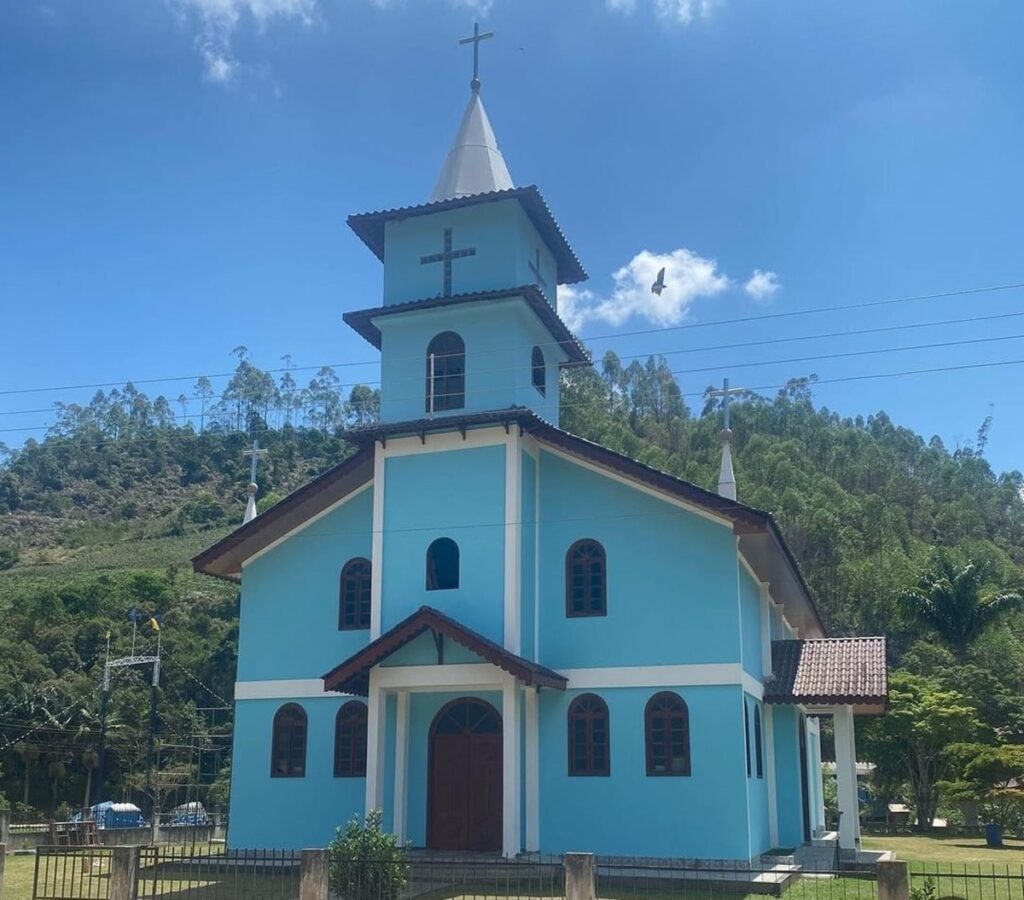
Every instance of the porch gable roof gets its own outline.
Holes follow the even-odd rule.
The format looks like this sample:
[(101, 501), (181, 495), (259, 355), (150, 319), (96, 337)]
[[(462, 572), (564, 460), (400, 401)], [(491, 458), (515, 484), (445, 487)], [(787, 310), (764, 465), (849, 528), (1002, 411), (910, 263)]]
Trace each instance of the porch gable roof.
[(772, 676), (765, 681), (764, 701), (771, 704), (852, 705), (860, 714), (883, 713), (888, 701), (888, 691), (885, 636), (837, 638), (797, 640), (776, 640), (772, 642)]
[(361, 695), (368, 695), (370, 669), (428, 630), (437, 635), (449, 638), (482, 658), (515, 677), (526, 686), (543, 687), (565, 690), (568, 680), (555, 671), (521, 657), (429, 606), (424, 606), (323, 676), (324, 690)]

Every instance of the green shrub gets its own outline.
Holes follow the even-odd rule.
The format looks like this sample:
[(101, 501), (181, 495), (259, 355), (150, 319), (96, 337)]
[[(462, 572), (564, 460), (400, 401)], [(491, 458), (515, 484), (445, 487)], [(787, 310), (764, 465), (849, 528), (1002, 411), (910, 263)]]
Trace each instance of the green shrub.
[(19, 552), (16, 547), (8, 545), (0, 546), (0, 571), (6, 570), (14, 567), (19, 558)]
[(329, 881), (331, 889), (342, 900), (397, 900), (407, 880), (407, 853), (394, 836), (381, 831), (382, 813), (378, 808), (367, 813), (364, 827), (356, 817), (338, 830), (335, 838), (329, 846)]

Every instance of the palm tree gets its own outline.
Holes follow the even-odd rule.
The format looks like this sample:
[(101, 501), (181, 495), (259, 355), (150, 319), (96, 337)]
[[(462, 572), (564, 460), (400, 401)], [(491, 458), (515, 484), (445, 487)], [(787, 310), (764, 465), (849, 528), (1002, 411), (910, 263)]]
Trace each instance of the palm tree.
[(988, 628), (1008, 612), (1022, 608), (1022, 596), (1014, 592), (999, 592), (982, 595), (985, 574), (982, 568), (970, 562), (960, 566), (941, 554), (936, 557), (933, 570), (923, 573), (916, 588), (900, 592), (898, 599), (905, 612), (915, 621), (933, 630), (962, 663), (965, 659), (970, 646)]

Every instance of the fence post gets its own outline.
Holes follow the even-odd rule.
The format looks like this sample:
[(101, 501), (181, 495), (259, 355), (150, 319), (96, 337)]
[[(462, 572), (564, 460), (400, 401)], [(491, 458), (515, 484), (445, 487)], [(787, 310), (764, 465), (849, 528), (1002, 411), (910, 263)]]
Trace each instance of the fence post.
[(910, 891), (908, 863), (901, 861), (879, 861), (877, 865), (878, 900), (909, 900)]
[(3, 894), (4, 873), (6, 854), (6, 843), (0, 843), (0, 898)]
[(0, 843), (5, 845), (9, 843), (9, 829), (11, 818), (11, 814), (10, 810), (0, 810)]
[(328, 882), (328, 862), (329, 852), (325, 849), (305, 849), (301, 851), (300, 864), (299, 900), (328, 900), (329, 887)]
[(596, 872), (595, 857), (593, 853), (566, 853), (564, 857), (565, 885), (565, 900), (596, 900), (596, 889), (595, 876)]
[(139, 846), (116, 846), (111, 849), (111, 864), (109, 884), (109, 900), (137, 900), (140, 850)]

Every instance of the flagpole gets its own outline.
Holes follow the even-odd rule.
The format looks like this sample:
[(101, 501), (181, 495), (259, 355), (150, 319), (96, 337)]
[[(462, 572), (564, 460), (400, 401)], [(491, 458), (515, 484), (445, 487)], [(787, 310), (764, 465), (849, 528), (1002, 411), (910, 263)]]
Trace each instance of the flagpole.
[[(102, 797), (104, 789), (106, 748), (107, 718), (107, 711), (110, 688), (110, 631), (108, 627), (106, 638), (106, 652), (101, 689), (100, 708), (100, 727), (98, 772), (97, 787), (98, 792)], [(90, 807), (91, 796), (86, 796), (86, 809)]]

